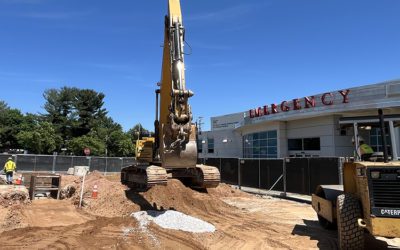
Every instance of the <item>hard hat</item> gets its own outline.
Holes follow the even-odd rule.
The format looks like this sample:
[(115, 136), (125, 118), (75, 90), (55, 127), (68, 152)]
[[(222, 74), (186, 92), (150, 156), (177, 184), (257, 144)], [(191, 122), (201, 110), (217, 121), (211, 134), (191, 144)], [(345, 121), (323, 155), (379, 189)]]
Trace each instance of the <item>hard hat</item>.
[(8, 157), (8, 160), (12, 160), (13, 158), (12, 157)]

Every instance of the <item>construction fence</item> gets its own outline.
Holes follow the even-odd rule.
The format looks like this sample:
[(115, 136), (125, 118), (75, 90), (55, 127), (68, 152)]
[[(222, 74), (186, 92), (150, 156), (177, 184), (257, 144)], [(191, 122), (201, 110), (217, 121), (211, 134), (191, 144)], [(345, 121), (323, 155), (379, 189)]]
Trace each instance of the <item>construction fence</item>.
[(221, 175), (221, 181), (225, 183), (241, 186), (254, 188), (310, 195), (314, 192), (317, 186), (323, 184), (342, 184), (341, 175), (343, 158), (334, 157), (302, 158), (262, 159), (228, 158), (211, 158), (199, 159), (199, 163), (201, 163), (219, 168)]
[[(198, 163), (201, 163), (219, 168), (221, 175), (221, 182), (241, 186), (262, 189), (311, 195), (319, 184), (341, 184), (341, 167), (344, 159), (337, 157), (314, 157), (308, 158), (302, 157), (300, 158), (262, 159), (230, 158), (210, 158), (198, 159)], [(49, 155), (16, 155), (0, 154), (0, 164), (1, 170), (8, 158), (12, 155), (17, 167), (17, 171), (32, 172), (51, 172), (63, 173), (67, 172), (69, 168), (76, 166), (89, 166), (91, 172), (95, 170), (105, 173), (119, 173), (123, 167), (131, 165), (135, 163), (135, 158), (131, 157), (120, 158), (118, 157), (95, 157), (73, 156)]]
[(69, 168), (76, 166), (89, 166), (91, 172), (95, 170), (102, 172), (120, 172), (121, 168), (131, 165), (135, 162), (135, 158), (131, 157), (126, 157), (122, 158), (116, 157), (92, 157), (49, 155), (16, 155), (0, 154), (0, 164), (1, 170), (8, 158), (12, 156), (17, 166), (17, 170), (20, 171), (33, 172), (31, 171), (50, 172), (67, 172)]

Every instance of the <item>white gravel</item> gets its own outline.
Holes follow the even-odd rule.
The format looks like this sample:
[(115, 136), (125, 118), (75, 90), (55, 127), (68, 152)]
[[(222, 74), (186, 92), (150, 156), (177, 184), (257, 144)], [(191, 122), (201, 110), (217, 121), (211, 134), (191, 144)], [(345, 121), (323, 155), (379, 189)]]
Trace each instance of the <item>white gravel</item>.
[(215, 232), (215, 227), (211, 224), (197, 218), (189, 216), (180, 212), (175, 211), (171, 210), (163, 211), (158, 211), (150, 210), (148, 211), (143, 211), (137, 212), (132, 214), (133, 217), (137, 219), (141, 227), (146, 227), (150, 222), (154, 222), (159, 226), (166, 229), (181, 230), (181, 231), (197, 233)]

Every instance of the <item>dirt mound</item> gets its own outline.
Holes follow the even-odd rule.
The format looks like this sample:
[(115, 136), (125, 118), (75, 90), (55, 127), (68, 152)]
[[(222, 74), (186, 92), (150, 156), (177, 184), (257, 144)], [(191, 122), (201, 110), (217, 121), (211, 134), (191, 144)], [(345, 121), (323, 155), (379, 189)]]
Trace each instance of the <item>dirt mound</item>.
[[(119, 217), (128, 216), (134, 212), (142, 210), (164, 210), (171, 209), (190, 214), (197, 214), (212, 213), (221, 214), (232, 207), (220, 200), (219, 197), (230, 196), (240, 196), (247, 195), (240, 191), (232, 189), (229, 185), (222, 184), (214, 190), (210, 189), (206, 192), (201, 192), (193, 190), (185, 186), (178, 180), (173, 179), (169, 180), (166, 186), (155, 186), (145, 192), (137, 192), (130, 190), (125, 186), (120, 183), (118, 178), (111, 178), (95, 171), (89, 174), (86, 178), (83, 199), (83, 204), (84, 210), (93, 215), (105, 217)], [(75, 205), (79, 205), (79, 200), (81, 185), (81, 178), (62, 177), (64, 187), (69, 187), (73, 186), (76, 190), (70, 199)], [(92, 192), (95, 185), (97, 186), (98, 194), (96, 199), (91, 198)]]
[(227, 210), (232, 209), (232, 207), (205, 192), (201, 192), (193, 190), (183, 185), (179, 180), (171, 179), (166, 186), (156, 186), (141, 194), (153, 209), (173, 209), (190, 215), (199, 214), (208, 214), (206, 213), (222, 214)]
[(229, 185), (224, 183), (220, 183), (218, 187), (214, 188), (211, 188), (207, 190), (210, 195), (220, 198), (229, 197), (252, 197), (252, 195), (251, 195), (240, 190), (241, 189), (234, 188)]
[(17, 189), (13, 189), (13, 187), (11, 186), (5, 186), (8, 188), (4, 190), (0, 190), (0, 206), (6, 207), (14, 205), (20, 205), (29, 204), (30, 202), (28, 193), (25, 187), (23, 190), (22, 188)]
[[(83, 204), (84, 210), (93, 215), (105, 217), (119, 217), (128, 216), (132, 213), (140, 210), (140, 207), (127, 198), (126, 191), (126, 187), (118, 182), (109, 180), (100, 173), (96, 171), (94, 171), (87, 176), (85, 180), (85, 184), (83, 196)], [(62, 193), (69, 193), (71, 197), (70, 200), (77, 206), (79, 205), (82, 177), (69, 176), (65, 178), (62, 177), (63, 186)], [(96, 199), (92, 198), (92, 193), (95, 185), (97, 186), (98, 194)], [(71, 195), (72, 190), (76, 191)]]
[(24, 215), (23, 217), (22, 212), (24, 210), (24, 206), (22, 205), (13, 205), (6, 208), (7, 207), (0, 207), (0, 232), (7, 230), (10, 230), (18, 228), (22, 228), (27, 226), (27, 224), (24, 219)]

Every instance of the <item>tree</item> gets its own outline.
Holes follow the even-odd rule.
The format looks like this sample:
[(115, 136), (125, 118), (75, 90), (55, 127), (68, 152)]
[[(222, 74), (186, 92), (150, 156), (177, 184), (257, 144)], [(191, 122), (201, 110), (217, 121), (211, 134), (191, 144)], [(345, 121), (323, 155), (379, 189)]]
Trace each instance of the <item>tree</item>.
[(64, 141), (68, 140), (71, 137), (72, 131), (71, 131), (74, 118), (74, 102), (76, 101), (76, 97), (79, 90), (77, 88), (63, 87), (60, 89), (49, 89), (45, 91), (43, 95), (46, 101), (44, 107), (48, 114), (45, 115), (50, 123), (54, 124), (56, 131), (60, 134)]
[(74, 108), (75, 108), (78, 119), (75, 125), (74, 132), (74, 136), (80, 136), (88, 134), (92, 128), (96, 126), (96, 122), (100, 119), (105, 118), (107, 113), (106, 109), (102, 108), (104, 104), (103, 100), (105, 96), (103, 93), (99, 93), (93, 90), (88, 89), (78, 90), (74, 104)]
[(19, 147), (18, 141), (16, 137), (20, 130), (21, 125), (24, 121), (24, 117), (22, 113), (17, 109), (13, 109), (9, 108), (7, 104), (3, 100), (0, 104), (0, 148), (5, 149), (18, 149)]
[(0, 112), (1, 112), (5, 110), (9, 109), (9, 108), (6, 102), (0, 100)]
[(119, 157), (126, 156), (132, 156), (134, 153), (134, 147), (129, 135), (123, 132), (121, 124), (115, 123), (110, 117), (106, 117), (99, 120), (98, 125), (95, 129), (96, 136), (101, 140), (105, 142), (105, 155), (110, 156), (115, 156)]
[(96, 137), (90, 134), (74, 138), (67, 143), (67, 149), (75, 155), (84, 155), (84, 151), (83, 153), (84, 148), (90, 148), (91, 152), (92, 155), (96, 155), (99, 156), (104, 155), (105, 149), (105, 143)]
[(55, 130), (52, 124), (48, 122), (41, 122), (37, 121), (33, 128), (34, 129), (24, 130), (18, 133), (17, 138), (20, 145), (25, 149), (33, 153), (40, 154), (51, 154), (57, 149), (60, 144), (62, 140), (61, 136), (57, 135)]

